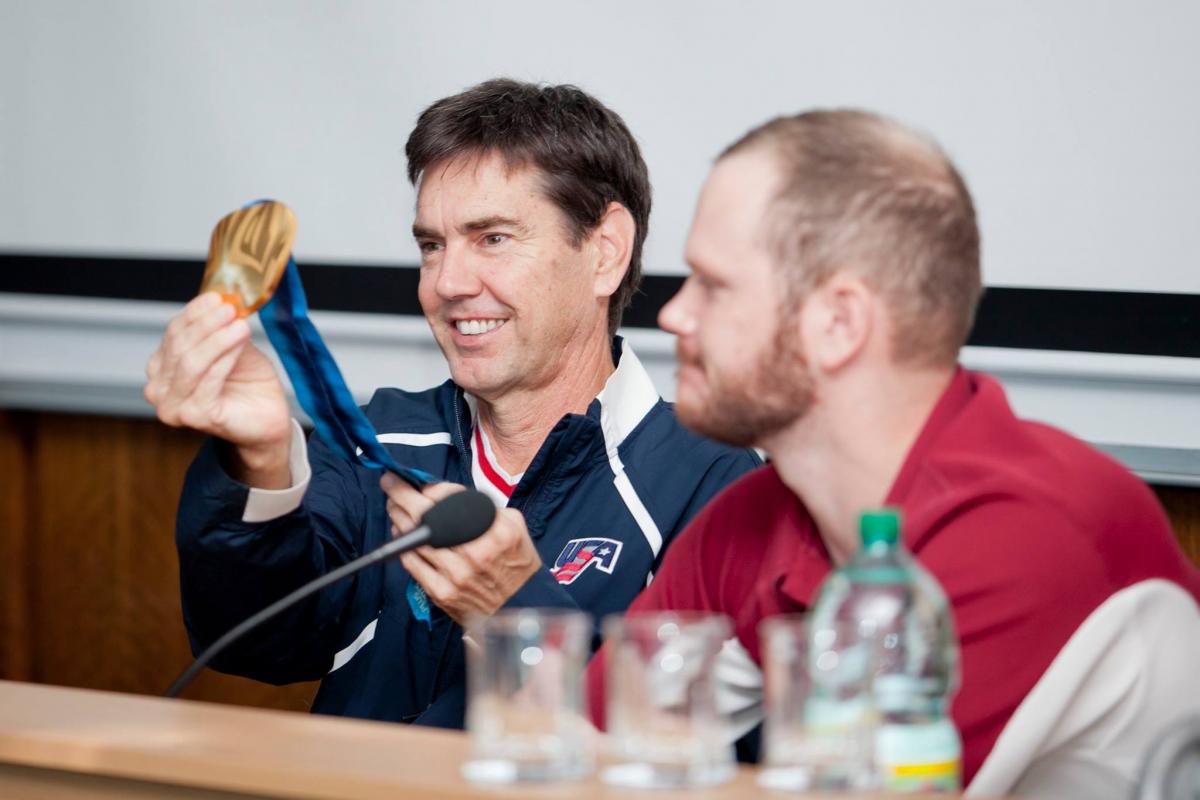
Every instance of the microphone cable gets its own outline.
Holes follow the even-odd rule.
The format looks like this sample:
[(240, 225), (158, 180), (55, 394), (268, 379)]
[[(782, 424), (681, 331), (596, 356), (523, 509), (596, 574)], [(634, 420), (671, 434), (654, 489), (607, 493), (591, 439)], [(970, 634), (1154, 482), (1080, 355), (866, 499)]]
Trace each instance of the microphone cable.
[(202, 652), (164, 693), (164, 697), (175, 698), (214, 657), (243, 635), (297, 602), (362, 569), (380, 562), (389, 557), (426, 543), (434, 547), (449, 547), (475, 539), (490, 527), (495, 516), (495, 506), (487, 496), (478, 491), (469, 490), (453, 494), (439, 502), (426, 513), (419, 527), (340, 567), (307, 583), (254, 614), (228, 631)]

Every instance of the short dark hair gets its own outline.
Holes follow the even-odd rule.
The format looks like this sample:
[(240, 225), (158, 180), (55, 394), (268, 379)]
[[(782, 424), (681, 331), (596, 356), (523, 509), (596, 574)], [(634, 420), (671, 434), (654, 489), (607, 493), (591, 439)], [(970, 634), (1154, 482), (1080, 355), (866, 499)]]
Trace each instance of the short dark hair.
[(882, 116), (859, 110), (820, 110), (771, 120), (744, 135), (721, 154), (721, 158), (758, 147), (767, 150), (780, 164), (780, 187), (766, 221), (769, 240), (788, 279), (788, 303), (796, 307), (805, 294), (841, 268), (857, 269), (885, 301), (894, 322), (892, 354), (897, 361), (939, 364), (954, 363), (970, 332), (981, 292), (980, 239), (972, 198), (960, 174), (934, 141)]
[(542, 173), (544, 195), (560, 209), (568, 221), (570, 239), (576, 247), (600, 222), (611, 201), (620, 203), (631, 213), (637, 229), (626, 274), (608, 305), (609, 334), (614, 334), (641, 281), (641, 254), (651, 210), (651, 189), (647, 169), (637, 143), (620, 117), (593, 97), (573, 85), (540, 85), (496, 78), (434, 103), (421, 114), (406, 146), (409, 179), (415, 187), (424, 172), (436, 164), (463, 155), (498, 153), (510, 167), (532, 166)]

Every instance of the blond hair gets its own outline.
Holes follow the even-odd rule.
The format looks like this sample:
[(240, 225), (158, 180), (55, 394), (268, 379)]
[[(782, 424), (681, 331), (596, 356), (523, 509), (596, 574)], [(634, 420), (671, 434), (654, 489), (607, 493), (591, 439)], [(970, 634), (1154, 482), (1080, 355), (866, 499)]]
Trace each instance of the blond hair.
[(804, 296), (841, 268), (855, 270), (882, 297), (893, 321), (892, 357), (898, 362), (934, 365), (953, 364), (969, 334), (981, 292), (980, 239), (972, 199), (961, 176), (936, 143), (882, 116), (855, 110), (831, 110), (778, 118), (753, 129), (722, 152), (721, 158), (762, 146), (779, 160), (784, 175), (766, 221), (768, 239), (788, 280), (787, 304), (797, 309)]

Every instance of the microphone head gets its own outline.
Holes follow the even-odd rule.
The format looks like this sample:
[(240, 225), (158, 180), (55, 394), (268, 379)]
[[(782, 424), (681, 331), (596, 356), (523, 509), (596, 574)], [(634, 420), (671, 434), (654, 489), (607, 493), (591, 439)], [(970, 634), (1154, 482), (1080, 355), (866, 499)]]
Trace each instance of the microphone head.
[(450, 495), (435, 505), (422, 517), (421, 524), (430, 529), (428, 544), (434, 547), (449, 547), (465, 543), (482, 535), (493, 523), (496, 513), (496, 508), (492, 500), (477, 490), (466, 490)]

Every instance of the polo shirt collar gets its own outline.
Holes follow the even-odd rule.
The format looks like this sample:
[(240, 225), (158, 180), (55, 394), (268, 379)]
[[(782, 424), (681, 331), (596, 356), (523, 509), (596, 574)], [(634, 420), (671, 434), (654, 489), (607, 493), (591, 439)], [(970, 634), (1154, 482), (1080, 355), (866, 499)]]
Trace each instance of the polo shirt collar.
[(899, 506), (906, 500), (919, 474), (927, 456), (943, 432), (958, 416), (975, 394), (976, 387), (971, 375), (959, 365), (949, 384), (936, 404), (908, 454), (885, 500), (886, 505)]
[[(945, 430), (968, 404), (976, 392), (976, 382), (971, 374), (959, 366), (951, 380), (931, 412), (904, 461), (886, 497), (885, 505), (902, 506), (907, 498), (930, 451)], [(799, 499), (795, 497), (796, 515), (789, 514), (788, 524), (800, 529), (803, 535), (808, 537), (797, 557), (788, 562), (781, 559), (775, 561), (778, 571), (772, 579), (786, 600), (804, 607), (810, 607), (822, 583), (832, 569), (832, 562), (814, 522)]]

